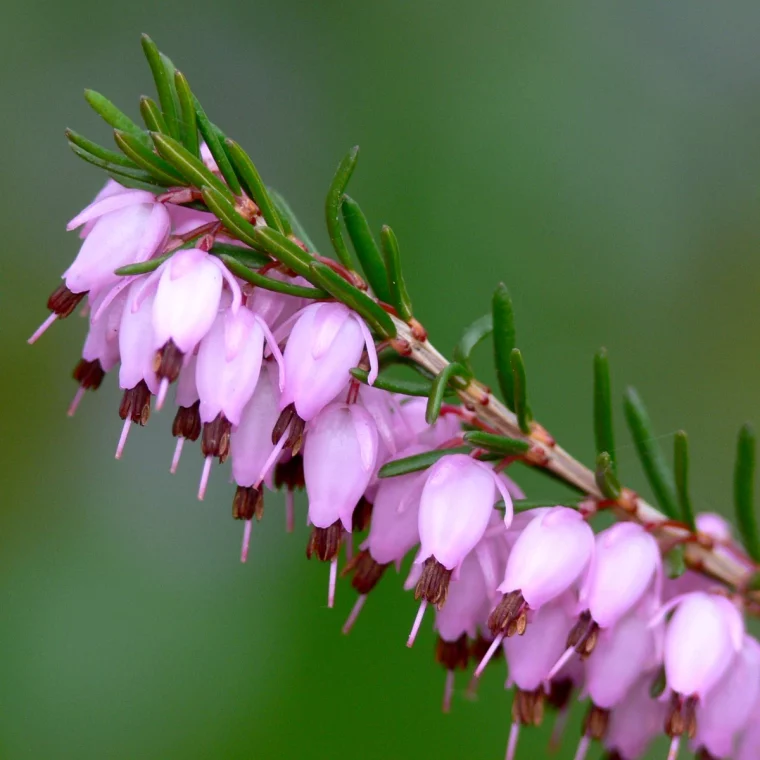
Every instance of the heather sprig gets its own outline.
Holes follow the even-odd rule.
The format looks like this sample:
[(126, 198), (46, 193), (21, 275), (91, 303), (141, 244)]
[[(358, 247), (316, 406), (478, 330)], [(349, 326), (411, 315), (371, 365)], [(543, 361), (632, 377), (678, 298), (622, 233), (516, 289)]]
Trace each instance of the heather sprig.
[[(355, 147), (340, 161), (324, 202), (326, 226), (335, 259), (319, 254), (284, 198), (267, 186), (247, 152), (211, 122), (185, 77), (146, 35), (142, 44), (157, 88), (157, 100), (140, 99), (141, 127), (101, 94), (87, 89), (85, 99), (112, 129), (117, 152), (68, 129), (66, 135), (73, 152), (110, 176), (95, 200), (67, 225), (84, 239), (78, 254), (47, 303), (51, 313), (29, 342), (85, 303), (90, 329), (73, 376), (80, 386), (68, 413), (117, 366), (123, 396), (118, 413), (124, 422), (115, 456), (121, 457), (132, 425), (145, 425), (176, 385), (172, 474), (187, 442), (199, 440), (203, 462), (198, 496), (203, 499), (215, 460), (232, 459), (234, 518), (245, 521), (242, 560), (248, 556), (254, 518), (262, 519), (266, 491), (285, 489), (287, 529), (293, 529), (293, 490), (306, 488), (311, 532), (306, 554), (330, 564), (328, 604), (333, 605), (341, 550), (358, 599), (345, 627), (347, 633), (384, 571), (419, 546), (406, 586), (421, 603), (407, 645), (412, 646), (427, 608), (435, 608), (436, 658), (447, 671), (444, 708), (450, 707), (455, 671), (475, 664), (474, 679), (502, 653), (515, 691), (507, 758), (515, 756), (520, 727), (541, 724), (545, 704), (564, 712), (573, 691), (583, 689), (591, 700), (577, 757), (582, 759), (593, 740), (604, 743), (610, 757), (631, 760), (662, 730), (671, 738), (671, 759), (686, 735), (705, 758), (729, 757), (737, 741), (753, 752), (758, 703), (759, 644), (744, 630), (744, 615), (760, 610), (760, 540), (754, 506), (755, 435), (748, 425), (739, 432), (734, 492), (739, 542), (718, 516), (695, 514), (689, 493), (689, 438), (676, 434), (672, 468), (659, 446), (645, 404), (632, 387), (623, 396), (626, 421), (657, 506), (624, 485), (617, 458), (610, 361), (604, 348), (593, 359), (593, 431), (597, 461), (591, 469), (567, 453), (533, 414), (525, 356), (518, 344), (513, 303), (505, 284), (496, 285), (489, 311), (464, 330), (449, 362), (431, 343), (404, 281), (400, 243), (386, 224), (376, 238), (365, 213), (345, 191), (359, 159)], [(519, 463), (564, 483), (576, 494), (563, 504), (529, 501), (511, 477)], [(473, 352), (490, 338), (498, 395), (476, 378)], [(621, 521), (594, 535), (592, 518), (603, 510)], [(663, 696), (653, 700), (650, 687), (664, 678)], [(412, 381), (396, 374), (397, 364), (417, 373)], [(365, 531), (366, 539), (355, 551), (353, 535)]]

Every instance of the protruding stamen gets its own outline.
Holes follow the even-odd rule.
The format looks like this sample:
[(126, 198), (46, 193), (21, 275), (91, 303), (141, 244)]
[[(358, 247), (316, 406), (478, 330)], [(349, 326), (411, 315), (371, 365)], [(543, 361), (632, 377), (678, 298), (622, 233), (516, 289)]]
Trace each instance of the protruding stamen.
[(202, 474), (199, 486), (198, 497), (199, 500), (204, 500), (213, 460), (213, 456), (207, 456), (204, 462)]
[(447, 670), (446, 675), (442, 705), (442, 711), (445, 713), (449, 713), (451, 708), (451, 703), (454, 689), (455, 675), (455, 671), (451, 670)]
[(549, 743), (549, 750), (551, 753), (558, 751), (561, 745), (562, 738), (567, 722), (569, 714), (569, 709), (563, 709), (557, 712), (552, 731)]
[(552, 668), (549, 673), (546, 680), (547, 682), (551, 681), (571, 658), (575, 651), (575, 647), (570, 645), (563, 653)]
[(241, 551), (241, 563), (246, 563), (249, 549), (252, 528), (252, 519), (247, 519), (245, 523), (243, 539)]
[(353, 559), (354, 553), (353, 535), (351, 533), (345, 532), (344, 539), (345, 551), (346, 557), (346, 561), (349, 562)]
[(504, 637), (500, 634), (495, 637), (488, 650), (477, 667), (474, 673), (474, 678), (479, 678), (488, 663), (501, 644)]
[(518, 737), (519, 739), (520, 724), (515, 721), (511, 725), (505, 760), (514, 760), (516, 752)]
[(679, 751), (680, 745), (680, 736), (676, 736), (672, 738), (667, 758), (667, 760), (676, 760)]
[(68, 408), (67, 413), (68, 417), (73, 417), (85, 393), (86, 389), (82, 386), (80, 386), (77, 391), (73, 399)]
[(122, 455), (127, 439), (131, 427), (132, 421), (129, 415), (125, 418), (115, 455), (115, 459), (120, 459)]
[(291, 534), (294, 530), (295, 510), (294, 497), (294, 493), (292, 489), (288, 488), (285, 495), (286, 517), (286, 531)]
[(332, 609), (334, 606), (337, 577), (337, 569), (338, 559), (336, 555), (330, 562), (330, 570), (328, 594), (328, 608)]
[(177, 440), (173, 457), (170, 469), (171, 475), (176, 473), (184, 445), (185, 439), (184, 437), (180, 436)]
[(428, 603), (426, 599), (423, 599), (420, 604), (414, 623), (407, 641), (407, 647), (412, 647), (416, 638), (418, 632)]
[(367, 598), (367, 595), (360, 595), (357, 599), (342, 629), (342, 633), (346, 635), (349, 633), (355, 623), (358, 616), (362, 609)]
[(169, 379), (167, 377), (163, 377), (160, 382), (159, 390), (157, 395), (156, 402), (156, 410), (161, 410), (165, 402), (169, 387), (170, 383)]
[(47, 330), (57, 319), (58, 315), (55, 313), (51, 313), (32, 335), (27, 341), (30, 345), (35, 343)]
[(573, 760), (585, 760), (591, 741), (591, 737), (587, 735), (583, 735), (580, 741)]

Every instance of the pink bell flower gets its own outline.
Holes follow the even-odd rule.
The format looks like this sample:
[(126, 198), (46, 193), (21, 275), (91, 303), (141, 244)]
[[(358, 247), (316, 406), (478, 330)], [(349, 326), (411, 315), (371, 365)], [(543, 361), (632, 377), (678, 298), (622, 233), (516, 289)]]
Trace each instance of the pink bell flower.
[(739, 739), (736, 754), (736, 760), (756, 760), (760, 755), (760, 720), (757, 719), (760, 714), (760, 698), (753, 703), (751, 714), (755, 718), (749, 720)]
[(547, 681), (550, 670), (565, 648), (567, 633), (572, 626), (573, 599), (568, 593), (545, 605), (531, 615), (530, 622), (523, 636), (512, 636), (503, 640), (503, 646), (508, 665), (509, 681), (523, 691), (534, 691)]
[(197, 356), (196, 381), (200, 402), (201, 420), (205, 423), (213, 421), (221, 413), (234, 426), (239, 424), (243, 408), (251, 397), (258, 382), (262, 363), (265, 338), (277, 362), (282, 364), (282, 355), (265, 322), (246, 307), (241, 307), (236, 313), (231, 311), (218, 314), (210, 329), (200, 343)]
[(473, 551), (462, 561), (458, 577), (450, 583), (446, 604), (436, 614), (434, 628), (442, 639), (449, 642), (454, 642), (464, 634), (475, 639), (478, 626), (485, 622), (484, 610), (488, 607), (489, 594), (478, 555)]
[(585, 661), (585, 689), (596, 707), (610, 709), (621, 703), (633, 685), (645, 672), (653, 669), (658, 663), (659, 648), (655, 637), (657, 632), (650, 626), (646, 616), (634, 611), (616, 622), (614, 626), (601, 630), (592, 655)]
[(498, 590), (505, 595), (518, 590), (529, 607), (534, 610), (564, 593), (577, 581), (588, 567), (594, 553), (594, 534), (579, 512), (565, 507), (553, 507), (529, 522), (516, 541), (509, 556), (503, 581)]
[(239, 420), (232, 429), (230, 440), (233, 479), (237, 485), (245, 487), (259, 486), (262, 481), (262, 474), (264, 467), (274, 448), (271, 438), (271, 431), (278, 417), (279, 390), (275, 367), (266, 363), (262, 370), (252, 396), (243, 409)]
[(377, 453), (378, 439), (376, 428), (370, 415), (358, 405), (332, 404), (311, 421), (307, 430), (303, 454), (305, 484), (309, 502), (308, 513), (310, 522), (317, 528), (328, 528), (339, 520), (346, 531), (352, 532), (352, 515), (355, 507), (370, 481)]
[(120, 412), (124, 419), (124, 423), (115, 458), (121, 457), (127, 438), (131, 421), (141, 425), (146, 424), (150, 409), (150, 395), (156, 393), (159, 384), (153, 366), (154, 353), (153, 348), (153, 329), (152, 320), (153, 294), (146, 297), (135, 311), (130, 305), (143, 283), (137, 279), (129, 288), (126, 304), (122, 312), (118, 338), (121, 365), (119, 373), (119, 384), (125, 391)]
[(290, 332), (284, 354), (286, 384), (280, 403), (283, 410), (292, 403), (301, 420), (310, 421), (346, 388), (350, 379), (349, 370), (358, 365), (366, 346), (371, 366), (369, 381), (372, 385), (377, 374), (377, 354), (369, 331), (362, 319), (341, 303), (317, 303), (307, 307), (302, 311)]
[(238, 284), (217, 258), (200, 249), (184, 249), (177, 252), (161, 266), (153, 310), (154, 340), (154, 350), (162, 347), (171, 340), (183, 354), (190, 353), (207, 333), (216, 318), (221, 298), (223, 282), (226, 278), (233, 293), (232, 311), (236, 312), (240, 305), (240, 290)]
[[(279, 387), (275, 367), (270, 363), (265, 363), (257, 382), (252, 396), (243, 409), (239, 422), (232, 429), (230, 437), (230, 449), (233, 479), (238, 486), (235, 501), (247, 500), (251, 503), (260, 502), (263, 507), (262, 481), (265, 466), (275, 447), (271, 439), (271, 431), (278, 418)], [(251, 533), (252, 521), (249, 516), (246, 520), (240, 561), (246, 562)], [(271, 469), (266, 484), (271, 488)]]
[(635, 760), (643, 755), (649, 745), (662, 731), (667, 709), (666, 704), (650, 695), (650, 689), (655, 676), (652, 672), (641, 677), (631, 688), (624, 699), (611, 711), (608, 728), (604, 743), (610, 752), (617, 752), (621, 760)]
[[(381, 480), (375, 497), (368, 537), (361, 548), (368, 550), (373, 559), (380, 564), (399, 562), (419, 541), (418, 521), (420, 500), (425, 480), (425, 472), (415, 472)], [(421, 453), (426, 450), (424, 446), (413, 445), (398, 453), (398, 458), (403, 458)]]
[(146, 191), (132, 190), (117, 193), (105, 187), (95, 201), (69, 223), (67, 230), (90, 224), (79, 252), (70, 266), (63, 274), (64, 283), (58, 287), (48, 299), (48, 308), (52, 312), (27, 341), (32, 345), (58, 319), (70, 315), (87, 292), (95, 297), (122, 278), (113, 272), (126, 265), (145, 261), (163, 248), (168, 237), (170, 226), (169, 216), (163, 205), (156, 202), (155, 196)]
[(702, 592), (695, 592), (673, 600), (663, 607), (658, 616), (664, 616), (671, 608), (676, 610), (667, 626), (665, 636), (664, 661), (668, 687), (674, 692), (684, 697), (695, 697), (702, 701), (723, 676), (744, 641), (744, 623), (740, 613), (728, 599)]
[(650, 533), (637, 524), (628, 522), (617, 524), (599, 533), (596, 538), (594, 555), (588, 575), (580, 594), (580, 608), (589, 610), (592, 620), (603, 629), (613, 626), (639, 603), (646, 592), (654, 586), (654, 597), (658, 602), (661, 592), (662, 576), (661, 557), (657, 543)]
[(412, 646), (429, 602), (441, 609), (446, 601), (450, 579), (457, 577), (463, 560), (483, 538), (489, 525), (498, 493), (506, 504), (504, 521), (508, 525), (512, 517), (512, 500), (502, 479), (487, 465), (463, 454), (451, 454), (443, 457), (429, 468), (421, 496), (418, 526), (421, 545), (414, 564), (424, 566), (415, 590), (415, 598), (422, 600), (406, 646)]
[(74, 261), (64, 274), (66, 285), (73, 293), (102, 290), (120, 279), (113, 271), (125, 265), (147, 261), (166, 243), (170, 229), (170, 218), (163, 204), (157, 203), (154, 195), (146, 191), (130, 190), (102, 198), (90, 205), (67, 225), (68, 230), (74, 229), (88, 222), (96, 220), (86, 237)]
[[(328, 607), (333, 607), (337, 572), (337, 551), (340, 545), (342, 531), (351, 532), (353, 511), (369, 484), (375, 465), (378, 448), (378, 435), (374, 422), (368, 412), (356, 404), (349, 405), (335, 403), (326, 407), (308, 423), (303, 452), (304, 480), (308, 498), (308, 519), (314, 527), (307, 555), (317, 554), (321, 559), (330, 561), (330, 577), (328, 595)], [(283, 446), (284, 435), (278, 442), (274, 453)]]
[(741, 650), (734, 658), (731, 664), (704, 701), (698, 704), (696, 710), (697, 732), (693, 747), (706, 749), (712, 758), (720, 759), (733, 757), (735, 740), (741, 731), (751, 722), (757, 722), (756, 703), (760, 694), (760, 647), (755, 639), (746, 635)]

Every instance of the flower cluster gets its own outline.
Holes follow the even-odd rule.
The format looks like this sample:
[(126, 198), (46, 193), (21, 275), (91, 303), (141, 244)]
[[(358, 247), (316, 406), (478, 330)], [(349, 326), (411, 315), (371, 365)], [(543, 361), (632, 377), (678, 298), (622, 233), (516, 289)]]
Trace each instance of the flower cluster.
[[(406, 586), (420, 603), (406, 644), (412, 646), (428, 607), (435, 608), (436, 658), (447, 672), (443, 709), (451, 707), (455, 671), (475, 666), (470, 692), (487, 665), (503, 654), (507, 664), (507, 684), (514, 692), (507, 759), (515, 755), (520, 727), (541, 724), (546, 704), (565, 714), (574, 693), (590, 701), (576, 758), (583, 758), (593, 739), (602, 743), (612, 759), (635, 760), (659, 733), (671, 737), (671, 759), (685, 735), (703, 758), (760, 757), (760, 644), (746, 632), (738, 604), (698, 575), (664, 578), (660, 545), (644, 526), (623, 522), (594, 535), (586, 511), (559, 506), (514, 511), (513, 502), (526, 498), (504, 471), (511, 460), (461, 452), (463, 434), (476, 420), (464, 406), (447, 405), (433, 425), (425, 421), (426, 400), (372, 387), (378, 373), (378, 347), (366, 322), (342, 302), (322, 297), (313, 299), (255, 287), (235, 275), (213, 251), (218, 242), (245, 247), (227, 237), (215, 215), (191, 207), (192, 197), (180, 191), (159, 196), (110, 182), (70, 224), (83, 238), (79, 253), (48, 302), (51, 315), (29, 341), (33, 342), (56, 320), (70, 315), (83, 301), (90, 328), (74, 376), (80, 387), (69, 410), (72, 415), (86, 390), (97, 390), (106, 373), (118, 368), (123, 426), (115, 456), (121, 457), (132, 424), (145, 425), (152, 409), (165, 406), (171, 384), (176, 386), (173, 434), (177, 440), (170, 472), (176, 471), (185, 442), (199, 440), (203, 461), (198, 496), (203, 499), (214, 462), (230, 458), (234, 482), (233, 517), (245, 522), (242, 558), (247, 556), (253, 518), (261, 519), (267, 490), (285, 489), (289, 530), (293, 524), (293, 490), (306, 488), (311, 533), (306, 553), (330, 564), (328, 600), (333, 605), (341, 547), (347, 559), (343, 570), (359, 596), (343, 630), (349, 632), (368, 596), (388, 568), (414, 556)], [(383, 465), (431, 451), (441, 454), (430, 466), (393, 477), (380, 477)], [(310, 282), (273, 261), (266, 274), (275, 281), (310, 289)], [(715, 516), (701, 516), (700, 531), (722, 541), (727, 527)], [(357, 367), (366, 369), (368, 384), (361, 384), (350, 372)], [(354, 552), (353, 533), (367, 534)], [(206, 167), (216, 173), (216, 164), (206, 151)], [(266, 226), (262, 217), (253, 213), (254, 224)]]

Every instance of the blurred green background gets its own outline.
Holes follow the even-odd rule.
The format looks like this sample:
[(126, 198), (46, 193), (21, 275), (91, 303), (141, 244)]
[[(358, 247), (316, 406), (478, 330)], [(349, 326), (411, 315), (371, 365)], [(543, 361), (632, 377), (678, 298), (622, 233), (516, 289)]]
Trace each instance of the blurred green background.
[[(190, 450), (175, 478), (167, 473), (173, 445), (166, 414), (131, 436), (123, 462), (112, 459), (120, 425), (114, 379), (86, 398), (74, 420), (65, 416), (85, 324), (73, 319), (57, 325), (32, 349), (25, 340), (46, 314), (45, 300), (78, 247), (64, 223), (92, 198), (103, 178), (68, 152), (62, 130), (68, 125), (105, 142), (107, 132), (80, 97), (84, 86), (101, 90), (136, 117), (137, 96), (152, 90), (138, 35), (147, 30), (184, 71), (212, 117), (251, 152), (266, 180), (283, 191), (325, 249), (322, 201), (333, 169), (349, 146), (360, 142), (363, 152), (350, 190), (377, 226), (388, 221), (398, 234), (417, 311), (440, 348), (449, 351), (463, 326), (486, 310), (495, 281), (505, 280), (514, 294), (534, 409), (539, 419), (576, 455), (591, 458), (591, 356), (600, 344), (611, 350), (616, 394), (634, 382), (647, 401), (666, 448), (682, 425), (692, 434), (694, 498), (700, 509), (728, 508), (735, 432), (744, 418), (760, 419), (760, 193), (760, 6), (755, 2), (403, 2), (123, 2), (4, 0), (0, 52), (3, 135), (0, 284), (2, 366), (0, 568), (0, 758), (20, 758), (500, 758), (507, 737), (510, 701), (495, 671), (487, 676), (477, 703), (458, 698), (451, 716), (439, 713), (444, 674), (434, 661), (430, 619), (412, 652), (403, 645), (416, 607), (395, 576), (381, 582), (349, 638), (339, 629), (356, 596), (346, 584), (339, 586), (337, 610), (325, 609), (327, 567), (305, 561), (306, 528), (287, 537), (280, 503), (272, 497), (246, 567), (237, 562), (241, 530), (229, 517), (232, 488), (217, 470), (205, 504), (193, 498), (201, 459)], [(647, 492), (631, 446), (624, 441), (619, 456), (626, 482)], [(548, 732), (523, 733), (521, 758), (542, 756)], [(557, 493), (541, 479), (523, 477), (531, 497)], [(578, 726), (572, 725), (559, 757), (571, 758)], [(483, 375), (492, 378), (486, 350), (482, 353)]]

